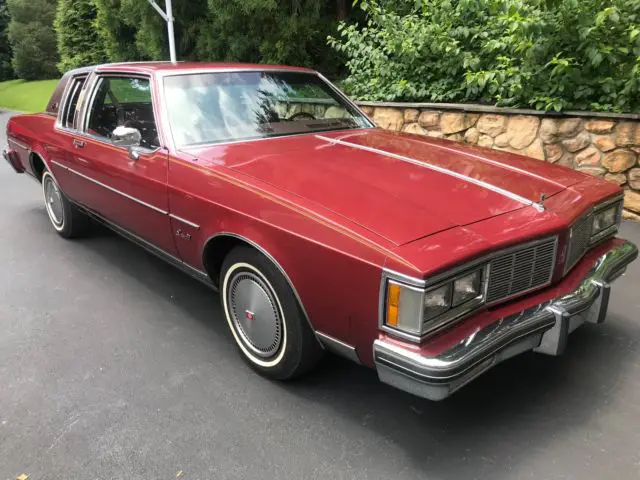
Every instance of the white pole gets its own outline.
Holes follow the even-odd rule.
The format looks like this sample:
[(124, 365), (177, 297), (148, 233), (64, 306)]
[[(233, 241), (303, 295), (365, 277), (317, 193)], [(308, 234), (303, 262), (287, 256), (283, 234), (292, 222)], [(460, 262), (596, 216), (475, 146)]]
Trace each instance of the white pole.
[(170, 54), (170, 60), (172, 63), (176, 63), (175, 43), (173, 23), (174, 23), (174, 19), (172, 13), (172, 0), (165, 0), (165, 4), (166, 12), (161, 9), (155, 2), (154, 0), (147, 0), (151, 5), (166, 22), (167, 26)]
[(175, 42), (174, 33), (174, 19), (172, 13), (172, 0), (165, 0), (167, 23), (168, 36), (170, 53), (170, 61), (175, 64), (176, 62)]

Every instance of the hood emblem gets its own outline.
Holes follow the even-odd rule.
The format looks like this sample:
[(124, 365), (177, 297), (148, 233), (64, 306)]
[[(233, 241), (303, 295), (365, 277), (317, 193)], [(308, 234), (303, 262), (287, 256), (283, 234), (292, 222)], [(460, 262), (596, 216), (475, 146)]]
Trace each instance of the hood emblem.
[(543, 210), (545, 209), (544, 205), (544, 201), (549, 197), (544, 193), (542, 193), (539, 200), (538, 205), (542, 211)]

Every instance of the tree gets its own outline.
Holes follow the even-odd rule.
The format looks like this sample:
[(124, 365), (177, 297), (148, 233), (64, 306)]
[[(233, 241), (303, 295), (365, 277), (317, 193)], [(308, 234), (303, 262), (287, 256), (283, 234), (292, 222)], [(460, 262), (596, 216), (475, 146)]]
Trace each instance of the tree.
[(58, 58), (55, 32), (53, 26), (55, 16), (56, 0), (6, 0), (11, 19), (8, 28), (8, 36), (12, 49), (12, 65), (15, 72), (18, 77), (28, 80), (51, 78), (58, 76), (56, 65)]
[(329, 2), (322, 0), (208, 0), (208, 20), (202, 23), (196, 51), (197, 56), (202, 59), (290, 64), (315, 67), (334, 75), (339, 69), (342, 62), (326, 45), (326, 36), (335, 31), (337, 16), (346, 14), (346, 9), (339, 10), (343, 2)]
[(13, 78), (13, 70), (11, 62), (12, 53), (7, 34), (7, 28), (10, 18), (5, 0), (0, 0), (0, 81), (1, 81)]
[(57, 39), (58, 51), (60, 55), (59, 70), (63, 72), (73, 68), (106, 62), (106, 53), (103, 47), (102, 40), (99, 36), (95, 24), (96, 8), (93, 0), (59, 0), (56, 13), (55, 24)]
[(141, 60), (141, 55), (135, 43), (136, 35), (136, 25), (127, 23), (123, 18), (126, 16), (122, 10), (122, 4), (121, 0), (94, 0), (96, 8), (96, 18), (94, 22), (97, 33), (105, 50), (106, 55), (109, 61), (113, 62)]

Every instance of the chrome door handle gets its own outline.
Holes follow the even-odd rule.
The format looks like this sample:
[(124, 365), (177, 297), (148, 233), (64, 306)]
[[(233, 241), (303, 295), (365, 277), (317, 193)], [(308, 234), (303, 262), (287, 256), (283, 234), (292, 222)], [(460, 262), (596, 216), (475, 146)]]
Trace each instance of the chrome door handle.
[(85, 142), (81, 140), (75, 139), (73, 139), (72, 143), (74, 147), (78, 148), (82, 148), (85, 146)]

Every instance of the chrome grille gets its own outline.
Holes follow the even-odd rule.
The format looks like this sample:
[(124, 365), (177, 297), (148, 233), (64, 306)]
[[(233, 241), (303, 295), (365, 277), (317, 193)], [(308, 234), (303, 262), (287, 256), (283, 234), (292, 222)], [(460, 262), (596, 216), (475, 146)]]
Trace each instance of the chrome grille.
[(591, 236), (592, 220), (592, 215), (587, 215), (574, 222), (570, 229), (567, 254), (565, 264), (565, 273), (567, 273), (582, 257), (588, 248)]
[(557, 245), (557, 236), (539, 241), (519, 249), (512, 250), (491, 260), (489, 264), (489, 278), (486, 298), (487, 304), (500, 300), (549, 284), (552, 276)]

